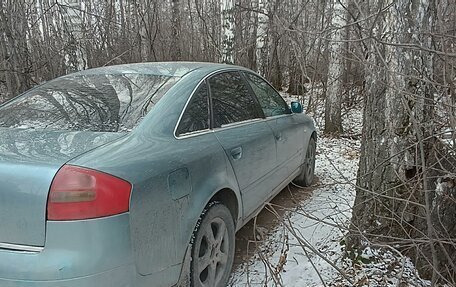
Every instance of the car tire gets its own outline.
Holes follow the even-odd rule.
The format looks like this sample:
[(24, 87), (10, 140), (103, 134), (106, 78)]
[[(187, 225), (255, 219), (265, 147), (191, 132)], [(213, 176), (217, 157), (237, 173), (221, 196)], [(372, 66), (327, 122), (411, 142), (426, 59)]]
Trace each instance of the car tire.
[(210, 286), (219, 287), (223, 287), (227, 285), (231, 272), (232, 265), (234, 260), (235, 242), (235, 232), (234, 221), (228, 208), (223, 204), (216, 202), (209, 205), (203, 213), (198, 223), (194, 233), (194, 238), (192, 246), (192, 257), (190, 269), (191, 283), (192, 287)]
[(304, 162), (301, 168), (301, 172), (299, 176), (293, 181), (297, 184), (301, 186), (307, 187), (311, 185), (313, 181), (314, 177), (315, 168), (316, 150), (316, 142), (315, 140), (312, 136), (307, 147), (306, 154), (304, 160)]

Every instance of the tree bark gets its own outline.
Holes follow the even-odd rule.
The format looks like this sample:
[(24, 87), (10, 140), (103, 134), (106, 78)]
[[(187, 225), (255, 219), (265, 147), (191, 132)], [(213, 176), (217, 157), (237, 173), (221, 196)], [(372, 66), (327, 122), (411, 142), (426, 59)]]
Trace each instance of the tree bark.
[(329, 45), (329, 64), (327, 82), (327, 92), (325, 102), (325, 125), (324, 132), (327, 134), (337, 135), (343, 132), (341, 113), (343, 95), (344, 93), (344, 84), (343, 82), (345, 71), (344, 47), (343, 36), (347, 27), (345, 27), (347, 22), (346, 17), (345, 7), (347, 7), (347, 0), (335, 0), (332, 4), (332, 27), (333, 31)]
[(267, 50), (266, 52), (268, 29), (268, 18), (267, 14), (268, 8), (268, 2), (265, 0), (258, 0), (258, 4), (257, 23), (258, 23), (256, 31), (256, 66), (257, 70), (260, 74), (264, 75), (266, 74), (265, 63), (265, 59), (267, 59)]
[[(435, 13), (435, 7), (432, 1), (404, 0), (378, 2), (370, 0), (370, 14), (379, 14), (368, 22), (366, 27), (372, 27), (371, 36), (366, 72), (367, 93), (365, 99), (364, 121), (361, 154), (357, 180), (357, 191), (352, 220), (351, 246), (360, 246), (368, 240), (373, 242), (388, 243), (392, 242), (407, 254), (415, 258), (417, 266), (422, 275), (431, 279), (435, 284), (438, 275), (446, 274), (454, 278), (452, 257), (455, 253), (454, 246), (443, 246), (439, 239), (443, 240), (444, 230), (448, 231), (448, 227), (437, 223), (446, 217), (435, 209), (442, 200), (436, 190), (437, 178), (435, 168), (436, 162), (443, 162), (436, 155), (433, 118), (435, 105), (434, 101), (433, 70), (432, 35)], [(453, 239), (456, 234), (453, 227), (453, 234), (445, 234)], [(425, 243), (418, 243), (416, 239), (424, 239)]]
[(234, 18), (234, 0), (222, 0), (221, 3), (221, 8), (222, 36), (221, 34), (222, 40), (222, 60), (221, 58), (222, 63), (226, 63), (233, 64), (235, 60), (234, 57), (234, 31), (235, 27)]
[(28, 30), (28, 25), (25, 13), (25, 4), (24, 0), (6, 1), (6, 3), (0, 2), (0, 33), (1, 40), (0, 47), (0, 62), (5, 75), (5, 79), (8, 93), (7, 97), (15, 96), (28, 89), (32, 86), (32, 81), (30, 75), (27, 70), (31, 68), (30, 55), (26, 37)]
[(182, 52), (181, 53), (180, 42), (181, 44), (180, 37), (181, 24), (180, 19), (181, 18), (180, 11), (180, 0), (173, 0), (171, 1), (172, 9), (172, 38), (170, 50), (171, 50), (171, 60), (176, 61), (181, 60)]

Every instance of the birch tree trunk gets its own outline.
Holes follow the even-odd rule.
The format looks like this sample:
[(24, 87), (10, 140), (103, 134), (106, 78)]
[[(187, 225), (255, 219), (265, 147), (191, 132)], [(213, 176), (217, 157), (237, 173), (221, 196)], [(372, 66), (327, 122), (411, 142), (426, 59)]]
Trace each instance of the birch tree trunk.
[(327, 92), (325, 102), (325, 125), (324, 132), (327, 134), (339, 134), (343, 132), (341, 113), (342, 101), (344, 90), (344, 84), (343, 82), (345, 70), (344, 47), (343, 36), (347, 27), (345, 27), (347, 22), (346, 17), (346, 13), (344, 7), (347, 7), (347, 0), (334, 0), (332, 4), (332, 20), (331, 27), (333, 30), (329, 45), (329, 64), (327, 82)]
[(260, 74), (264, 75), (266, 74), (265, 65), (264, 59), (267, 59), (267, 53), (266, 49), (268, 30), (268, 26), (269, 20), (267, 15), (268, 7), (268, 0), (258, 0), (257, 27), (256, 48), (256, 52), (257, 70)]
[(449, 274), (454, 277), (454, 264), (452, 259), (456, 253), (453, 245), (445, 246), (437, 239), (445, 234), (454, 239), (456, 232), (453, 227), (449, 228), (440, 222), (446, 218), (445, 214), (439, 214), (436, 209), (441, 201), (438, 194), (433, 170), (435, 165), (434, 114), (433, 57), (432, 48), (432, 33), (435, 10), (434, 1), (418, 0), (374, 1), (370, 0), (370, 14), (380, 13), (375, 19), (365, 23), (366, 27), (373, 27), (373, 31), (365, 31), (372, 34), (373, 38), (369, 43), (370, 49), (366, 66), (367, 93), (365, 99), (364, 120), (361, 155), (357, 181), (357, 193), (353, 211), (352, 226), (352, 242), (359, 245), (367, 239), (376, 242), (394, 242), (396, 247), (415, 258), (417, 266), (422, 276), (437, 280), (437, 274)]
[(235, 27), (234, 18), (234, 0), (221, 0), (221, 11), (222, 33), (221, 37), (222, 39), (222, 59), (221, 59), (223, 63), (228, 63), (233, 64), (235, 59), (234, 58), (234, 53), (233, 49), (234, 45), (234, 31)]
[(66, 73), (75, 72), (84, 69), (83, 55), (81, 51), (81, 42), (82, 37), (81, 33), (82, 25), (82, 16), (81, 12), (82, 8), (80, 2), (75, 2), (60, 0), (60, 4), (64, 6), (59, 10), (62, 18), (62, 24), (65, 30), (64, 39), (65, 43), (65, 64), (67, 68)]

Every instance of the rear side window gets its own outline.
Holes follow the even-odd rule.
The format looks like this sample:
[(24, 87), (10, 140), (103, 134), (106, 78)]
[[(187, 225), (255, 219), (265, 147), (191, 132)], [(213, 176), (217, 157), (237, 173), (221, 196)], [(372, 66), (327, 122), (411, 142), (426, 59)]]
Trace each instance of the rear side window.
[(254, 92), (257, 97), (263, 111), (266, 117), (276, 116), (286, 114), (291, 114), (291, 110), (281, 96), (264, 80), (260, 77), (251, 73), (245, 73), (247, 79)]
[(209, 105), (208, 88), (206, 83), (202, 83), (193, 95), (184, 113), (177, 129), (177, 135), (181, 135), (209, 129)]
[(214, 123), (214, 127), (221, 127), (228, 124), (245, 121), (251, 119), (262, 118), (259, 106), (250, 92), (245, 82), (238, 72), (226, 72), (224, 73), (218, 74), (209, 79), (211, 91)]
[(132, 74), (89, 74), (87, 75), (72, 75), (56, 79), (31, 90), (0, 107), (0, 127), (54, 130), (105, 132), (118, 132), (129, 131), (135, 127), (163, 96), (180, 78), (158, 75)]

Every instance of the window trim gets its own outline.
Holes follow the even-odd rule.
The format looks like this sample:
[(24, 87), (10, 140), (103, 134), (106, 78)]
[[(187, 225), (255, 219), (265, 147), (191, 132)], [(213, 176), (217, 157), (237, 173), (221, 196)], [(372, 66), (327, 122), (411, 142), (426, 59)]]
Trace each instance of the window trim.
[(38, 253), (44, 250), (44, 247), (33, 246), (27, 245), (21, 245), (5, 243), (0, 243), (0, 249), (3, 249), (9, 251), (27, 252), (34, 253)]
[[(211, 117), (212, 117), (212, 111), (210, 95), (210, 88), (208, 83), (206, 79), (204, 79), (198, 83), (197, 87), (193, 90), (191, 95), (186, 103), (184, 108), (180, 116), (174, 132), (175, 137), (185, 137), (185, 136), (197, 134), (202, 132), (209, 131), (212, 129)], [(205, 83), (206, 85), (207, 94), (208, 102), (208, 118), (207, 118), (209, 126), (208, 128), (200, 130), (178, 134), (178, 130), (181, 123), (183, 117), (187, 109), (196, 93)]]
[[(245, 79), (255, 98), (258, 98), (258, 97), (255, 93), (248, 79), (248, 75), (246, 74), (251, 74), (258, 77), (264, 81), (270, 88), (278, 94), (287, 108), (289, 112), (284, 114), (272, 116), (267, 117), (264, 115), (266, 119), (274, 118), (280, 116), (288, 115), (292, 115), (293, 114), (291, 110), (291, 109), (287, 103), (282, 97), (278, 91), (268, 82), (265, 78), (258, 74), (250, 72), (251, 71), (242, 71), (242, 73), (241, 73)], [(257, 99), (258, 103), (260, 106), (262, 113), (264, 114), (263, 108), (261, 106), (258, 99)]]
[[(243, 126), (256, 122), (265, 121), (272, 117), (266, 118), (259, 102), (250, 85), (246, 79), (246, 75), (243, 73), (250, 73), (258, 76), (266, 82), (272, 88), (280, 95), (275, 88), (270, 85), (267, 80), (263, 77), (251, 71), (235, 68), (224, 68), (212, 72), (204, 76), (198, 83), (192, 91), (185, 104), (183, 108), (175, 125), (173, 133), (174, 138), (178, 140), (191, 138), (227, 129), (230, 129), (238, 127)], [(213, 127), (213, 113), (212, 92), (210, 84), (206, 81), (211, 77), (215, 76), (219, 74), (228, 72), (238, 72), (246, 85), (250, 92), (250, 95), (255, 101), (260, 114), (264, 117), (262, 118), (251, 119), (239, 122), (231, 123), (222, 127)], [(210, 112), (209, 116), (210, 124), (208, 129), (187, 133), (181, 135), (177, 135), (177, 129), (188, 106), (196, 92), (199, 88), (204, 82), (207, 82), (209, 96)], [(278, 115), (277, 117), (294, 115), (291, 112), (290, 114)]]
[(266, 119), (266, 115), (264, 113), (263, 109), (259, 100), (253, 89), (248, 81), (246, 74), (244, 71), (241, 71), (239, 72), (252, 97), (253, 97), (255, 102), (256, 102), (257, 108), (259, 111), (259, 112), (263, 119)]
[(284, 117), (288, 117), (293, 116), (293, 113), (289, 114), (286, 114), (276, 115), (268, 117), (265, 119), (266, 121), (280, 118)]
[(177, 129), (188, 106), (196, 92), (199, 88), (201, 84), (205, 82), (210, 77), (219, 73), (230, 71), (240, 71), (235, 68), (224, 68), (226, 69), (217, 70), (210, 73), (204, 76), (198, 83), (192, 91), (185, 104), (183, 108), (175, 125), (173, 133), (174, 138), (178, 140), (181, 139), (193, 137), (208, 133), (213, 131), (212, 124), (212, 101), (210, 89), (210, 85), (208, 83), (208, 87), (210, 106), (210, 121), (209, 130), (205, 130), (197, 131), (180, 135), (177, 134)]
[(213, 131), (217, 131), (242, 126), (256, 122), (264, 121), (266, 119), (260, 118), (256, 118), (254, 119), (250, 119), (242, 121), (226, 124), (221, 127), (214, 128)]
[(198, 131), (185, 133), (174, 137), (178, 140), (183, 139), (190, 138), (207, 134), (213, 132), (213, 130), (211, 129), (203, 129), (205, 130), (200, 130)]
[[(236, 69), (234, 69), (230, 71), (225, 71), (221, 70), (216, 73), (212, 74), (211, 77), (208, 77), (206, 80), (209, 87), (210, 106), (211, 110), (211, 120), (210, 127), (213, 131), (215, 129), (219, 130), (228, 126), (228, 127), (233, 126), (239, 123), (243, 123), (251, 121), (265, 119), (265, 116), (261, 106), (258, 100), (255, 95), (256, 94), (252, 94), (252, 92), (251, 88), (249, 84), (246, 80), (244, 74), (243, 76), (242, 70)], [(249, 92), (250, 97), (252, 98), (255, 104), (258, 116), (260, 116), (258, 118), (248, 119), (243, 121), (230, 123), (219, 127), (215, 127), (214, 124), (215, 120), (214, 119), (213, 107), (212, 92), (212, 88), (209, 82), (210, 78), (217, 76), (217, 75), (225, 73), (229, 73), (232, 72), (237, 72), (239, 76)]]

